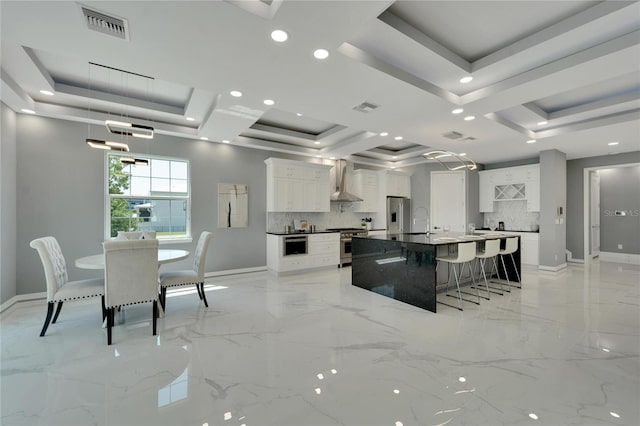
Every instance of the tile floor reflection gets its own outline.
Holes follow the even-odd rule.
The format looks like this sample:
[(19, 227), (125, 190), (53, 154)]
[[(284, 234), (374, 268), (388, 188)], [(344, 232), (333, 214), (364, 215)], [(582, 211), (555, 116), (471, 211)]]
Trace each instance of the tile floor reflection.
[(495, 425), (640, 424), (640, 267), (602, 262), (591, 266), (573, 265), (559, 274), (524, 270), (524, 288), (504, 296), (495, 295), (478, 306), (466, 305), (464, 312), (439, 305), (437, 315), (350, 285), (350, 267), (281, 278), (263, 272), (208, 280), (209, 309), (203, 307), (195, 293), (175, 295), (168, 305), (168, 313), (158, 324), (159, 336), (152, 337), (148, 306), (127, 308), (114, 332), (113, 345), (108, 348), (97, 299), (65, 307), (44, 338), (38, 337), (45, 311), (44, 301), (23, 303), (0, 316), (1, 374), (1, 425), (392, 425)]

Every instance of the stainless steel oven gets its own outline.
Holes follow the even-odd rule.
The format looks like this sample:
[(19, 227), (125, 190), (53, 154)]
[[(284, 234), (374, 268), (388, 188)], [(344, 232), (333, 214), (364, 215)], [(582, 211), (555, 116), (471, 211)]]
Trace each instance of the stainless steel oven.
[(290, 236), (284, 236), (283, 252), (283, 256), (295, 255), (302, 254), (307, 254), (308, 250), (308, 237), (305, 235), (294, 235)]
[(328, 229), (331, 231), (340, 231), (340, 266), (346, 264), (350, 264), (352, 261), (352, 236), (356, 235), (359, 236), (366, 236), (368, 233), (366, 229), (351, 228), (341, 229)]

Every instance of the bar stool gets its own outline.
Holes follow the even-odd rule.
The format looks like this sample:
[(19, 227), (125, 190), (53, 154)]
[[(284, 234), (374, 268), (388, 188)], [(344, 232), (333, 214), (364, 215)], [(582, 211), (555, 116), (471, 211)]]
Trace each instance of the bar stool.
[[(480, 295), (476, 286), (476, 289), (478, 300), (477, 302), (462, 298), (462, 294), (460, 290), (460, 279), (464, 271), (464, 266), (468, 265), (474, 288), (475, 286), (475, 281), (473, 272), (471, 267), (471, 263), (476, 257), (476, 242), (469, 242), (465, 243), (457, 243), (457, 254), (448, 256), (436, 257), (437, 264), (436, 269), (440, 262), (444, 262), (449, 263), (456, 281), (458, 296), (458, 305), (457, 309), (463, 311), (462, 302), (464, 300), (473, 303), (480, 304)], [(449, 270), (449, 278), (447, 282), (446, 296), (457, 297), (448, 294), (448, 289), (451, 278), (451, 273)], [(460, 273), (459, 276), (455, 266), (459, 264), (460, 266)], [(437, 302), (448, 306), (455, 307), (442, 302)]]
[[(484, 251), (479, 251), (476, 253), (476, 257), (479, 261), (480, 266), (483, 278), (484, 278), (485, 286), (487, 294), (487, 300), (489, 300), (491, 291), (488, 282), (486, 274), (485, 267), (487, 260), (491, 259), (493, 262), (489, 276), (490, 277), (492, 276), (494, 269), (497, 273), (498, 267), (496, 261), (496, 257), (500, 251), (500, 239), (494, 239), (492, 240), (486, 240), (485, 242)], [(504, 294), (502, 292), (492, 291), (497, 294), (502, 295)], [(494, 287), (490, 287), (496, 290), (498, 289)]]
[[(514, 258), (513, 253), (517, 251), (518, 247), (518, 237), (511, 237), (506, 239), (505, 248), (500, 250), (499, 253), (503, 268), (504, 273), (507, 280), (508, 286), (510, 291), (511, 286), (504, 258), (507, 254), (511, 257), (512, 263), (519, 283), (521, 282), (520, 278)], [(521, 288), (521, 285), (517, 287), (514, 283), (514, 287)]]

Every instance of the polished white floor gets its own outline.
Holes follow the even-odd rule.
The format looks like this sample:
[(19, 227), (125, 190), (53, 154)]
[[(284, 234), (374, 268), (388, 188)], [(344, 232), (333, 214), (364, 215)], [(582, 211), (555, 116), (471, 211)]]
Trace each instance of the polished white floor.
[(379, 425), (555, 425), (640, 424), (640, 267), (602, 262), (586, 267), (578, 264), (558, 273), (524, 271), (524, 288), (475, 306), (467, 304), (464, 312), (439, 305), (435, 314), (350, 286), (350, 267), (281, 278), (263, 272), (208, 280), (209, 309), (203, 307), (195, 292), (168, 298), (166, 317), (158, 321), (159, 336), (151, 337), (150, 304), (129, 308), (114, 331), (114, 345), (107, 347), (105, 330), (101, 328), (99, 300), (66, 305), (57, 323), (50, 326), (46, 337), (38, 337), (45, 313), (44, 302), (22, 303), (1, 316), (1, 425)]

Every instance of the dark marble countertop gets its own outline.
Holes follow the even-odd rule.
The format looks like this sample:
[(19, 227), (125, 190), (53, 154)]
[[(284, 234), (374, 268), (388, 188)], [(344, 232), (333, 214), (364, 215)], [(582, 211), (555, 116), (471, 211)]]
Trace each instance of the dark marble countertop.
[(487, 240), (488, 239), (505, 238), (509, 236), (497, 231), (495, 233), (481, 234), (466, 234), (458, 232), (426, 233), (395, 234), (360, 236), (353, 236), (353, 238), (359, 238), (375, 240), (397, 241), (405, 243), (432, 245), (440, 245), (456, 243)]
[[(502, 231), (495, 230), (495, 232), (511, 232), (530, 233), (539, 233), (539, 229), (538, 231), (526, 230), (516, 230), (506, 229)], [(490, 229), (488, 228), (478, 228), (475, 230), (484, 232), (486, 231), (490, 231)]]
[(339, 233), (339, 231), (317, 230), (313, 232), (301, 232), (297, 231), (285, 232), (266, 232), (266, 234), (283, 236), (296, 235), (307, 235), (314, 234), (335, 233)]

